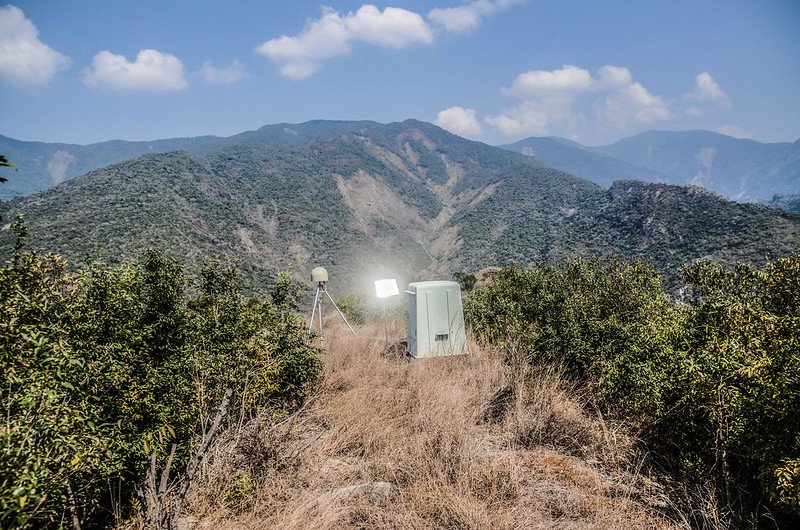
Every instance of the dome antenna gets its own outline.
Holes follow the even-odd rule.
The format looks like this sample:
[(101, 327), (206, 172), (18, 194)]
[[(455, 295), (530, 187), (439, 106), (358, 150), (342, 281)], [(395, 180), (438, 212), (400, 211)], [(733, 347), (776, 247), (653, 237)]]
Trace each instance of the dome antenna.
[(307, 336), (310, 343), (312, 336), (312, 329), (314, 324), (315, 316), (319, 315), (319, 327), (320, 347), (324, 346), (324, 333), (322, 304), (323, 294), (325, 295), (341, 317), (352, 333), (355, 334), (354, 330), (327, 290), (327, 284), (329, 277), (327, 270), (322, 267), (315, 267), (311, 272), (311, 281), (317, 284), (317, 288), (311, 317), (308, 324)]

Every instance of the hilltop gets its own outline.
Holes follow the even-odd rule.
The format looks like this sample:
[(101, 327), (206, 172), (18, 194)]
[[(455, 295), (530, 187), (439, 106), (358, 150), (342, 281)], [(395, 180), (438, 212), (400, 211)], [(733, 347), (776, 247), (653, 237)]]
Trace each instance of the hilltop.
[(345, 328), (332, 327), (321, 383), (303, 410), (275, 425), (254, 422), (216, 444), (204, 479), (191, 490), (188, 508), (199, 528), (521, 528), (679, 528), (663, 514), (676, 509), (663, 487), (631, 466), (636, 460), (633, 440), (622, 425), (587, 413), (582, 396), (554, 370), (534, 370), (504, 365), (499, 355), (470, 344), (471, 355), (412, 362), (383, 354), (382, 327), (368, 323), (351, 336)]

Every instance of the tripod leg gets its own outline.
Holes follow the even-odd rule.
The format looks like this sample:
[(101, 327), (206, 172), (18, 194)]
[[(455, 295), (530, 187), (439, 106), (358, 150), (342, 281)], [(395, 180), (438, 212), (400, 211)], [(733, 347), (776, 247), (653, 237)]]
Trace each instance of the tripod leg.
[(308, 327), (307, 334), (310, 338), (311, 334), (314, 320), (316, 314), (320, 296), (320, 291), (318, 287), (315, 297), (313, 308), (311, 318), (310, 318)]
[(347, 320), (345, 316), (342, 312), (338, 307), (335, 302), (330, 295), (326, 289), (325, 293), (328, 297), (333, 306), (344, 321), (352, 333), (355, 334), (354, 330)]
[(323, 322), (322, 299), (321, 294), (318, 301), (319, 309), (319, 316), (320, 338), (320, 347), (324, 347), (324, 333)]

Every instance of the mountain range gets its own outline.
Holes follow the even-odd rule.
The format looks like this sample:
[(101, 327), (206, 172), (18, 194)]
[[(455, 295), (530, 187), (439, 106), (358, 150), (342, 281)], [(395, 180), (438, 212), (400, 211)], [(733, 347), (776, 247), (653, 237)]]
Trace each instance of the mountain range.
[(27, 195), (52, 187), (83, 173), (137, 156), (183, 150), (198, 153), (205, 153), (231, 145), (269, 144), (274, 145), (300, 145), (326, 138), (331, 138), (344, 134), (372, 134), (381, 124), (370, 121), (334, 121), (316, 120), (298, 124), (276, 124), (263, 126), (257, 130), (244, 132), (228, 137), (204, 136), (143, 141), (128, 141), (116, 140), (85, 145), (22, 141), (0, 135), (0, 152), (24, 170), (10, 178), (6, 186), (0, 187), (0, 201)]
[[(773, 197), (800, 194), (800, 140), (793, 143), (763, 143), (701, 130), (687, 131), (648, 131), (606, 146), (590, 147), (563, 138), (551, 137), (533, 137), (500, 147), (534, 157), (543, 164), (582, 177), (608, 189), (616, 180), (633, 180), (702, 186), (730, 199), (749, 202), (769, 203)], [(227, 137), (206, 136), (134, 142), (116, 140), (86, 145), (20, 141), (0, 135), (0, 152), (24, 169), (0, 189), (0, 200), (27, 195), (51, 187), (76, 176), (136, 156), (182, 150), (202, 154), (228, 146), (260, 144), (283, 145), (300, 145), (345, 134), (380, 135), (381, 124), (370, 121), (329, 121), (317, 120), (299, 124), (275, 124)]]
[[(389, 275), (405, 280), (451, 276), (454, 271), (475, 271), (488, 265), (527, 264), (538, 261), (560, 262), (577, 257), (642, 259), (653, 263), (674, 287), (683, 264), (706, 256), (730, 263), (740, 260), (755, 264), (796, 251), (800, 243), (800, 214), (758, 205), (732, 202), (702, 188), (621, 180), (607, 188), (543, 164), (539, 159), (461, 138), (429, 123), (409, 120), (400, 123), (326, 122), (269, 126), (234, 137), (178, 140), (191, 149), (143, 155), (97, 169), (30, 196), (0, 203), (0, 215), (6, 223), (18, 211), (27, 217), (30, 247), (61, 253), (78, 265), (99, 258), (113, 263), (155, 247), (198, 266), (202, 261), (223, 256), (235, 261), (250, 291), (262, 290), (275, 270), (288, 269), (303, 280), (312, 266), (323, 265), (331, 271), (331, 283), (339, 294), (371, 286), (371, 281)], [(0, 257), (8, 257), (13, 244), (7, 225), (0, 233)], [(18, 157), (20, 173), (27, 170)]]
[(800, 194), (786, 195), (776, 195), (768, 202), (770, 206), (796, 212), (800, 212)]
[(800, 192), (800, 140), (793, 143), (763, 143), (747, 139), (740, 139), (704, 130), (686, 131), (647, 131), (606, 146), (590, 147), (562, 138), (529, 138), (501, 147), (535, 157), (545, 164), (582, 177), (606, 187), (616, 180), (627, 179), (674, 184), (688, 184), (701, 186), (734, 200), (757, 202), (767, 202), (775, 195), (790, 195)]

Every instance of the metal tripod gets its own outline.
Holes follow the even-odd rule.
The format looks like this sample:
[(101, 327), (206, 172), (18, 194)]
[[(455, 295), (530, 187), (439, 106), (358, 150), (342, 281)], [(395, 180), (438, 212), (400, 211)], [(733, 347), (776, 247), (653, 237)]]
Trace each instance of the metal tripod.
[(307, 336), (310, 343), (312, 335), (312, 329), (316, 315), (319, 314), (319, 328), (320, 346), (324, 346), (324, 332), (323, 323), (322, 300), (323, 293), (327, 296), (330, 302), (353, 334), (355, 334), (354, 330), (347, 320), (345, 316), (327, 291), (326, 282), (319, 281), (318, 285), (311, 317), (308, 324)]

